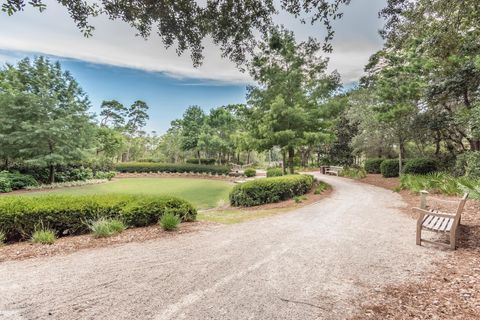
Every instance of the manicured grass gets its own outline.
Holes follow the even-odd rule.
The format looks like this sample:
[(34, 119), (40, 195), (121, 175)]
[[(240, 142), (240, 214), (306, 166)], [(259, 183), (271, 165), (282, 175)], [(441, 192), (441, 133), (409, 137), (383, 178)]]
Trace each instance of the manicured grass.
[(88, 195), (111, 193), (116, 194), (134, 194), (157, 195), (170, 195), (185, 199), (193, 204), (198, 209), (202, 209), (213, 208), (228, 203), (228, 196), (233, 184), (225, 181), (201, 179), (179, 178), (132, 178), (130, 179), (120, 179), (102, 184), (90, 185), (79, 187), (64, 188), (38, 192), (30, 194), (36, 196), (48, 194)]
[(274, 208), (276, 209), (253, 210), (230, 209), (228, 210), (219, 210), (199, 212), (197, 216), (197, 221), (203, 221), (219, 223), (226, 224), (234, 224), (256, 219), (271, 216), (278, 214), (287, 212), (293, 209), (291, 208)]

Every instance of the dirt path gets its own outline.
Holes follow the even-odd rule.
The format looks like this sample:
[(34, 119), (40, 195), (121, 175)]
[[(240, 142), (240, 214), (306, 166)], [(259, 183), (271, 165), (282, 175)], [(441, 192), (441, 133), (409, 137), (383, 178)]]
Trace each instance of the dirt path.
[(415, 222), (396, 211), (403, 203), (399, 195), (387, 190), (334, 177), (321, 177), (334, 186), (335, 191), (331, 197), (313, 205), (285, 214), (235, 225), (217, 227), (212, 230), (165, 239), (78, 252), (65, 256), (0, 263), (0, 319), (319, 319), (339, 319), (349, 316), (355, 309), (355, 305), (365, 294), (390, 283), (405, 280), (430, 267), (431, 261), (443, 253), (438, 250), (415, 246)]

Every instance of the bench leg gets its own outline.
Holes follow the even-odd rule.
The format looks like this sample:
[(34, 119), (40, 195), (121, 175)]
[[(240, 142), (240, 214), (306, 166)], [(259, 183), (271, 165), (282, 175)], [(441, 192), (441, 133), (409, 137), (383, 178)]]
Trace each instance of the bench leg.
[(417, 227), (416, 240), (416, 244), (421, 246), (421, 237), (422, 227), (421, 223), (417, 223)]
[(453, 250), (457, 249), (456, 248), (456, 229), (454, 230), (452, 230), (450, 234), (450, 248)]

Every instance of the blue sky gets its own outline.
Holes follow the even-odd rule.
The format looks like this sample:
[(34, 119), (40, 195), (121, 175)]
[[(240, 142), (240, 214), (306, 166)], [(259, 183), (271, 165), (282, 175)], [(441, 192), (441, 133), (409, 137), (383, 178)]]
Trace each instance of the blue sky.
[[(121, 21), (112, 21), (102, 16), (94, 18), (90, 21), (96, 28), (93, 37), (84, 38), (69, 17), (65, 9), (54, 0), (45, 0), (48, 9), (42, 13), (29, 7), (23, 12), (10, 16), (0, 12), (0, 65), (6, 62), (14, 62), (26, 56), (46, 55), (56, 60), (60, 60), (65, 69), (70, 70), (89, 96), (93, 107), (92, 111), (97, 112), (102, 100), (116, 99), (128, 106), (136, 99), (145, 100), (150, 107), (150, 120), (147, 125), (148, 132), (154, 130), (161, 133), (168, 129), (170, 122), (179, 117), (189, 105), (198, 105), (206, 110), (210, 108), (231, 103), (245, 103), (246, 84), (253, 84), (248, 74), (241, 73), (232, 62), (222, 58), (219, 49), (209, 39), (205, 39), (204, 48), (205, 61), (200, 68), (193, 68), (188, 52), (179, 57), (174, 48), (166, 49), (156, 35), (146, 41), (135, 36), (135, 31)], [(344, 17), (334, 25), (336, 33), (334, 41), (334, 52), (328, 55), (330, 60), (329, 71), (337, 70), (341, 74), (344, 85), (348, 87), (359, 79), (369, 56), (383, 46), (377, 31), (383, 26), (376, 13), (385, 5), (386, 0), (353, 0), (350, 6), (344, 8)], [(274, 18), (276, 23), (282, 24), (296, 33), (297, 39), (304, 40), (310, 35), (322, 40), (325, 29), (320, 25), (312, 26), (302, 24), (289, 15), (282, 13)]]

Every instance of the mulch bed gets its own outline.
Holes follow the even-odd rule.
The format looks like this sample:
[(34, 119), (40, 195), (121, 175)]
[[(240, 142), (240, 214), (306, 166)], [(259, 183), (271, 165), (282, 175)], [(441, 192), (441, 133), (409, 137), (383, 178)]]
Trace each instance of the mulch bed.
[(150, 240), (178, 236), (176, 235), (204, 230), (215, 225), (214, 223), (198, 222), (189, 222), (187, 223), (182, 223), (176, 231), (164, 231), (161, 227), (157, 225), (139, 228), (128, 229), (120, 234), (106, 238), (96, 238), (90, 234), (75, 236), (70, 236), (57, 239), (54, 244), (48, 245), (36, 244), (28, 241), (5, 245), (0, 247), (0, 262), (11, 260), (24, 260), (30, 258), (69, 254), (79, 250), (104, 247), (132, 242), (141, 242)]
[[(364, 298), (359, 313), (351, 319), (359, 320), (368, 319), (470, 319), (480, 319), (480, 201), (468, 200), (462, 218), (462, 222), (457, 250), (449, 252), (445, 259), (436, 263), (433, 271), (423, 275), (423, 280), (416, 282), (389, 286)], [(394, 178), (385, 179), (379, 175), (370, 175), (366, 178), (359, 181), (392, 190), (398, 186), (398, 179)], [(420, 196), (404, 190), (399, 193), (408, 205), (403, 212), (416, 219), (410, 208), (419, 205)], [(437, 198), (446, 199), (459, 199), (440, 195), (433, 195)]]

